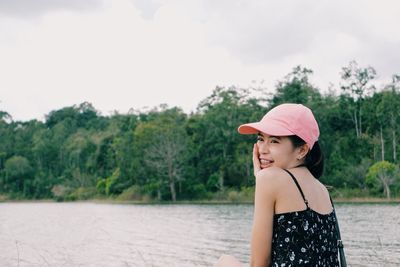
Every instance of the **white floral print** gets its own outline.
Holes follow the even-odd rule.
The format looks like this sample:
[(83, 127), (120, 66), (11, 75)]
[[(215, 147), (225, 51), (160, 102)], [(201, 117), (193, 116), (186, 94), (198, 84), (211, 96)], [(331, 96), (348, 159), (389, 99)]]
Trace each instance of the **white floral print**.
[(315, 266), (334, 267), (339, 266), (336, 230), (335, 210), (328, 214), (321, 214), (309, 208), (308, 203), (302, 191), (295, 178), (290, 172), (285, 170), (291, 175), (303, 198), (307, 207), (305, 210), (292, 212), (288, 212), (274, 215), (272, 249), (272, 257), (271, 266), (281, 267), (284, 266), (290, 267), (301, 266)]

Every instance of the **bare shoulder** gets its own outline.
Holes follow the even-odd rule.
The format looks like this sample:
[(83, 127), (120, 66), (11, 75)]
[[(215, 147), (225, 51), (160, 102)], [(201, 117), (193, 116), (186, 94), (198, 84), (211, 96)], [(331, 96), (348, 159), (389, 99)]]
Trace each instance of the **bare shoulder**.
[(274, 191), (278, 190), (280, 186), (284, 183), (285, 179), (286, 172), (282, 169), (277, 167), (268, 167), (270, 168), (263, 169), (257, 173), (256, 178), (256, 188), (259, 188), (259, 190), (263, 190)]
[(325, 195), (329, 196), (330, 195), (329, 190), (330, 186), (328, 186), (319, 181), (318, 182), (321, 188)]
[(276, 178), (283, 177), (288, 174), (282, 169), (278, 167), (270, 167), (261, 170), (258, 172), (256, 178), (259, 179), (271, 179), (275, 180)]

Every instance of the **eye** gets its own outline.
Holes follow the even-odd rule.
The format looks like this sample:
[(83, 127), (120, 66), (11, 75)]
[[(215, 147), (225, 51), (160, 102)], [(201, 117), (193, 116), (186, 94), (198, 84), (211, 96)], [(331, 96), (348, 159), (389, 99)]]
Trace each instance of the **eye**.
[(263, 141), (263, 138), (261, 136), (257, 136), (257, 141)]
[(270, 140), (270, 143), (279, 143), (279, 141), (278, 140), (273, 138), (273, 139)]

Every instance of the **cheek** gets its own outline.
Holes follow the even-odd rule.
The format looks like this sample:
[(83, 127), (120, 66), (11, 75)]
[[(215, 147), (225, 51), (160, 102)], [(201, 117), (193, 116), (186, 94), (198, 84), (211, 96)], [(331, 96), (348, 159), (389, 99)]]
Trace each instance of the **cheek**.
[(264, 148), (263, 146), (265, 145), (261, 142), (257, 142), (256, 144), (258, 151), (265, 149)]
[(278, 159), (285, 159), (285, 160), (292, 156), (292, 155), (289, 150), (280, 148), (279, 149), (275, 147), (271, 147), (270, 150), (271, 155), (272, 155)]
[(270, 152), (275, 154), (276, 155), (284, 154), (285, 153), (285, 149), (284, 151), (283, 149), (276, 146), (271, 146), (269, 150), (270, 150)]

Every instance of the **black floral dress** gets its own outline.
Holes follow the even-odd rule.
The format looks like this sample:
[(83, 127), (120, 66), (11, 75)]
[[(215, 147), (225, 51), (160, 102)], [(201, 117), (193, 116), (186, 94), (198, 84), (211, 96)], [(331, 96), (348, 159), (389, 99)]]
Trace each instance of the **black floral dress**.
[(308, 203), (296, 179), (289, 171), (285, 170), (290, 174), (299, 190), (307, 207), (305, 210), (278, 214), (274, 215), (272, 247), (272, 261), (270, 266), (288, 267), (303, 266), (339, 266), (336, 230), (335, 210), (328, 214), (321, 214), (309, 208)]

